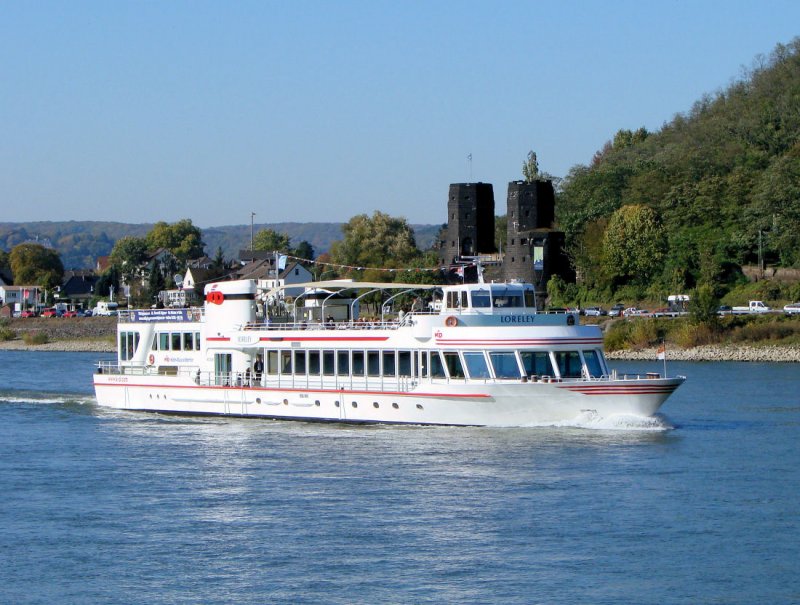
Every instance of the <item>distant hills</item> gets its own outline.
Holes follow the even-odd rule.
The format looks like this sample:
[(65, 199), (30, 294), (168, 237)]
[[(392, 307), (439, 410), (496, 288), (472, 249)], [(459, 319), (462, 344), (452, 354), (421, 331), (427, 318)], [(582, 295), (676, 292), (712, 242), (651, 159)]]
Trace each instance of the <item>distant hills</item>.
[[(93, 268), (98, 257), (110, 254), (115, 242), (123, 236), (143, 237), (153, 228), (153, 223), (133, 224), (116, 222), (76, 221), (52, 222), (0, 223), (0, 249), (9, 251), (16, 245), (29, 241), (37, 241), (58, 251), (65, 269)], [(306, 240), (313, 246), (316, 256), (329, 250), (332, 243), (342, 238), (342, 223), (287, 223), (258, 224), (254, 226), (255, 231), (267, 228), (290, 235), (292, 246)], [(251, 229), (250, 225), (234, 225), (201, 229), (206, 252), (212, 258), (220, 246), (226, 259), (235, 258), (239, 250), (249, 247)], [(415, 232), (417, 246), (423, 250), (431, 247), (441, 225), (411, 225)]]

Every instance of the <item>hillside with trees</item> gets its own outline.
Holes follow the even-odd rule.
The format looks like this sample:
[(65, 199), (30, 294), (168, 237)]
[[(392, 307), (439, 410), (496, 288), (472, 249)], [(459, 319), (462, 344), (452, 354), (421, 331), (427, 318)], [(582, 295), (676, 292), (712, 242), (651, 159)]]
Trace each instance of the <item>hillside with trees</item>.
[(607, 300), (619, 294), (658, 299), (668, 292), (682, 292), (701, 284), (711, 285), (721, 294), (741, 280), (740, 266), (763, 261), (772, 266), (800, 268), (800, 37), (787, 45), (779, 45), (768, 58), (762, 58), (740, 79), (718, 93), (701, 98), (687, 114), (680, 114), (656, 132), (621, 130), (595, 156), (590, 164), (574, 166), (560, 184), (557, 204), (558, 222), (567, 233), (569, 253), (582, 279), (583, 297)]

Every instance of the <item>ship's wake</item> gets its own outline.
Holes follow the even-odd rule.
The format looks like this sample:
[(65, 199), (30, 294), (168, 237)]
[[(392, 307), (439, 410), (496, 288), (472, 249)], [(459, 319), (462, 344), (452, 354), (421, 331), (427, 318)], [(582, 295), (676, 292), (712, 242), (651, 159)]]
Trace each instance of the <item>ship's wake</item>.
[(57, 393), (37, 391), (14, 390), (12, 391), (0, 391), (0, 405), (4, 404), (15, 405), (41, 405), (64, 406), (92, 406), (96, 405), (96, 400), (94, 396), (81, 393)]
[(605, 418), (594, 411), (585, 411), (573, 419), (556, 422), (524, 425), (528, 427), (550, 428), (573, 428), (595, 430), (620, 431), (651, 431), (656, 432), (672, 430), (676, 427), (664, 416), (660, 414), (647, 417), (631, 415), (612, 415)]

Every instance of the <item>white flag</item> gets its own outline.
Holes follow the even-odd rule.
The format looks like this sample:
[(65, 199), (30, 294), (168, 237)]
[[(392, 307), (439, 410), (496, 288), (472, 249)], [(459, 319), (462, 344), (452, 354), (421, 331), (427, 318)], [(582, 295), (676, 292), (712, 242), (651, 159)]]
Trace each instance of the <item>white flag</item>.
[(657, 360), (665, 360), (666, 358), (666, 350), (665, 343), (662, 342), (662, 343), (657, 350)]

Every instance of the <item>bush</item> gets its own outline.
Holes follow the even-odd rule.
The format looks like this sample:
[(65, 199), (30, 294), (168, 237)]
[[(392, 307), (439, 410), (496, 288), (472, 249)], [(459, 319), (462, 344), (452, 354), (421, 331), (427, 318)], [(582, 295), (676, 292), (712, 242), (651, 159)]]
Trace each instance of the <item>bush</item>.
[(607, 351), (614, 351), (628, 348), (629, 344), (629, 339), (631, 328), (630, 322), (624, 321), (613, 321), (606, 333), (604, 339), (604, 344)]
[(689, 322), (682, 322), (681, 325), (671, 332), (671, 337), (677, 345), (683, 348), (691, 348), (697, 346), (711, 344), (717, 342), (718, 339), (713, 329), (706, 324), (696, 324)]
[(26, 345), (40, 345), (49, 342), (47, 334), (37, 331), (32, 331), (24, 334), (23, 339)]
[(755, 321), (744, 322), (740, 325), (738, 325), (731, 331), (730, 338), (731, 342), (788, 341), (792, 342), (800, 340), (800, 323), (782, 318), (767, 318), (763, 321), (757, 321), (761, 318), (754, 318)]
[(12, 340), (16, 338), (16, 332), (4, 325), (0, 325), (0, 341), (8, 341)]
[(638, 319), (632, 323), (628, 337), (628, 341), (630, 346), (638, 349), (647, 347), (657, 343), (659, 339), (656, 321), (652, 319)]

